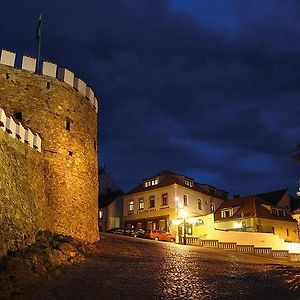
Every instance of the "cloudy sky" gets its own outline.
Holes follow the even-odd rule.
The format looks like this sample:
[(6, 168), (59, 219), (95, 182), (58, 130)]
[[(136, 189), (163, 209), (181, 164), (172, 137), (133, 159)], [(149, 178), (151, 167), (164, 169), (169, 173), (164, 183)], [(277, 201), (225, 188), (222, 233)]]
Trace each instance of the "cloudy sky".
[(70, 68), (92, 86), (100, 100), (99, 129), (99, 161), (126, 192), (139, 183), (141, 179), (155, 174), (164, 169), (168, 169), (190, 176), (199, 182), (211, 184), (235, 194), (249, 194), (289, 187), (291, 194), (296, 192), (298, 171), (291, 157), (293, 149), (300, 140), (300, 2), (296, 0), (133, 0), (43, 1), (1, 0), (0, 19), (0, 47), (36, 56), (37, 43), (35, 37), (36, 24), (41, 10), (44, 15), (42, 58)]

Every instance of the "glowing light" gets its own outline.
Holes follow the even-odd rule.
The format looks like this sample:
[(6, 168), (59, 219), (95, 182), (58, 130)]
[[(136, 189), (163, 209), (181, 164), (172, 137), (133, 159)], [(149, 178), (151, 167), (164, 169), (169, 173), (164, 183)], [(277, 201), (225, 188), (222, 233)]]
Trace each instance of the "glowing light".
[(285, 246), (286, 250), (287, 250), (291, 253), (300, 253), (300, 243), (285, 242)]
[(172, 220), (172, 225), (178, 225), (182, 223), (182, 221), (177, 219), (178, 220)]
[(233, 227), (233, 228), (238, 229), (243, 227), (242, 224), (242, 222), (234, 222)]
[(182, 210), (181, 210), (179, 214), (181, 218), (185, 218), (189, 215), (188, 214), (186, 211)]
[(198, 222), (198, 218), (190, 218), (187, 220), (190, 224), (194, 224)]

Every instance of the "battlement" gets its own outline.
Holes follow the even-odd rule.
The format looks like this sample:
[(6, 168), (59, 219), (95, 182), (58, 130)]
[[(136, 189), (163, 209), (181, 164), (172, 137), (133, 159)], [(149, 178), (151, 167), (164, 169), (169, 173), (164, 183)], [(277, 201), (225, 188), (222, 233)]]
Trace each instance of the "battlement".
[[(88, 100), (98, 113), (98, 101), (91, 87), (88, 86), (83, 80), (78, 77), (74, 75), (74, 73), (66, 68), (62, 67), (58, 67), (57, 64), (47, 61), (43, 61), (42, 66), (41, 76), (47, 76), (55, 78), (58, 80), (66, 83), (76, 90), (78, 92), (88, 99)], [(16, 53), (8, 50), (2, 49), (0, 59), (0, 64), (9, 66), (10, 67), (16, 68)], [(23, 55), (22, 60), (21, 69), (34, 73), (36, 73), (37, 63), (36, 58), (27, 55)]]
[(42, 143), (40, 135), (36, 132), (33, 131), (14, 118), (15, 117), (5, 112), (3, 108), (0, 107), (0, 129), (2, 130), (11, 136), (11, 137), (16, 139), (23, 143), (27, 144), (41, 153), (41, 149)]

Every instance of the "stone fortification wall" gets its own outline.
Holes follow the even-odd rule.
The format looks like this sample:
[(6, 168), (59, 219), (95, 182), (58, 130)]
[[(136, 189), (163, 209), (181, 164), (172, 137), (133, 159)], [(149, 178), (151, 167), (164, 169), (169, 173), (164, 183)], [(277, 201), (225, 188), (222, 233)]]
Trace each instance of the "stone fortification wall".
[[(38, 132), (42, 140), (42, 154), (44, 158), (45, 193), (48, 207), (47, 214), (47, 225), (49, 230), (69, 235), (89, 241), (98, 240), (98, 207), (97, 132), (97, 117), (98, 103), (90, 87), (82, 88), (82, 81), (79, 90), (78, 81), (76, 89), (75, 79), (72, 72), (62, 69), (58, 72), (55, 64), (50, 65), (55, 68), (49, 69), (49, 65), (43, 64), (43, 75), (36, 75), (33, 68), (27, 68), (18, 69), (14, 68), (14, 62), (8, 60), (12, 52), (6, 52), (3, 56), (3, 50), (0, 62), (0, 102), (7, 113), (22, 112), (22, 119), (25, 125)], [(25, 180), (31, 180), (28, 176)]]
[(13, 138), (7, 133), (0, 129), (0, 225), (0, 256), (5, 255), (8, 250), (14, 250), (17, 248), (22, 248), (27, 244), (33, 242), (34, 236), (39, 229), (47, 228), (46, 217), (48, 213), (48, 208), (45, 192), (44, 167), (42, 154), (31, 147)]

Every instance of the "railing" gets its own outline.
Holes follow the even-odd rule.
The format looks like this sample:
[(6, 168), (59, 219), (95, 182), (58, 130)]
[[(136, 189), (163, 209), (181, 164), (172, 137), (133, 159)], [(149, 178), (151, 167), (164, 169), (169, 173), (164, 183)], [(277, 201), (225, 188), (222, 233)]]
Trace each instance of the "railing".
[(255, 247), (254, 254), (260, 256), (272, 256), (272, 248), (264, 247)]
[(191, 245), (199, 245), (200, 240), (199, 237), (186, 237), (186, 244)]
[(218, 248), (224, 250), (236, 250), (236, 243), (230, 242), (218, 242)]
[(254, 254), (255, 249), (254, 245), (237, 245), (236, 248), (237, 252), (248, 253)]
[(289, 256), (290, 260), (293, 261), (300, 262), (300, 253), (290, 253)]
[[(258, 256), (263, 256), (278, 259), (288, 259), (295, 262), (300, 262), (300, 253), (291, 253), (287, 250), (274, 250), (270, 247), (256, 247), (253, 245), (238, 245), (234, 242), (220, 242), (217, 240), (210, 240), (202, 239), (196, 236), (186, 236), (186, 245), (198, 245), (204, 247), (217, 248), (221, 250), (234, 251), (247, 254), (252, 254)], [(184, 245), (184, 240), (183, 236), (179, 236), (179, 242)]]
[(201, 240), (200, 246), (201, 245), (203, 247), (213, 247), (218, 248), (218, 240)]
[(283, 259), (284, 258), (289, 259), (289, 251), (287, 250), (272, 250), (272, 257), (275, 258), (279, 258)]

